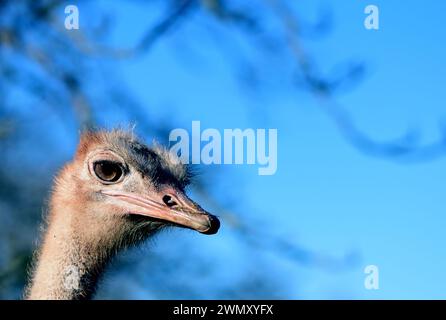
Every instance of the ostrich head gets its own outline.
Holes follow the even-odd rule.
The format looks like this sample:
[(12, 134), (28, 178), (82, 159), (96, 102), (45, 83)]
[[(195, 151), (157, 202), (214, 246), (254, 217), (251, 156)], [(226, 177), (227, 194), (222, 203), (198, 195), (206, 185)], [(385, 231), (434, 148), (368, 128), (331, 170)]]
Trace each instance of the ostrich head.
[(185, 189), (191, 178), (190, 172), (186, 166), (179, 162), (178, 158), (160, 146), (150, 148), (135, 139), (132, 134), (118, 130), (108, 132), (88, 132), (83, 135), (73, 161), (67, 164), (57, 178), (53, 194), (52, 206), (58, 206), (58, 210), (51, 210), (55, 213), (64, 215), (62, 208), (70, 208), (69, 212), (74, 213), (69, 217), (62, 217), (71, 221), (72, 228), (82, 239), (99, 241), (102, 246), (114, 248), (118, 245), (134, 244), (165, 226), (177, 226), (192, 229), (205, 234), (215, 234), (219, 227), (219, 219), (208, 213), (186, 195)]
[[(186, 166), (180, 163), (177, 157), (162, 148), (157, 146), (150, 148), (135, 139), (133, 135), (119, 130), (109, 132), (101, 131), (83, 133), (74, 159), (65, 166), (56, 179), (50, 203), (47, 227), (37, 258), (37, 262), (25, 295), (28, 299), (89, 299), (94, 292), (99, 279), (109, 261), (120, 249), (137, 244), (165, 226), (177, 226), (192, 229), (205, 234), (215, 234), (219, 228), (219, 220), (186, 196), (185, 189), (191, 178)], [(72, 284), (67, 285), (67, 278), (76, 279)]]

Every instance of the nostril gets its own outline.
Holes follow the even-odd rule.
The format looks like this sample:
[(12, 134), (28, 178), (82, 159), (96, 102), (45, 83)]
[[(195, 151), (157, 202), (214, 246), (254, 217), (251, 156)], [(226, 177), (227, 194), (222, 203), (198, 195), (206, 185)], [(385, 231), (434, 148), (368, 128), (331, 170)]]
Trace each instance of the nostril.
[(178, 205), (177, 202), (175, 202), (171, 196), (167, 195), (164, 195), (162, 199), (165, 204), (169, 207), (173, 207)]

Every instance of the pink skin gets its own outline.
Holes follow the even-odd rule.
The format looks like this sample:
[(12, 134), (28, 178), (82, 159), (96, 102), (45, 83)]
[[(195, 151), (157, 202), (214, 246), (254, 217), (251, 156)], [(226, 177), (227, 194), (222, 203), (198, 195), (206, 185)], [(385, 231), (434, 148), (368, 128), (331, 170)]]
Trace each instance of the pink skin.
[(219, 222), (217, 218), (204, 210), (183, 193), (172, 188), (169, 188), (162, 191), (160, 197), (158, 194), (144, 195), (122, 191), (106, 190), (102, 191), (102, 193), (115, 199), (121, 205), (132, 214), (154, 218), (192, 229), (205, 234), (215, 234), (219, 228)]

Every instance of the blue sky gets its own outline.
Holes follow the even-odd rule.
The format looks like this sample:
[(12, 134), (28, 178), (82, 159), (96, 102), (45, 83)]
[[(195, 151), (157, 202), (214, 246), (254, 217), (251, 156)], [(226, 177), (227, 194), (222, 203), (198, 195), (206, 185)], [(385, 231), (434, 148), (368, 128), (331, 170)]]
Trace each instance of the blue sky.
[[(148, 117), (174, 118), (178, 126), (190, 130), (192, 120), (200, 120), (203, 128), (278, 128), (278, 170), (274, 176), (258, 176), (256, 166), (229, 166), (208, 169), (222, 172), (220, 187), (231, 189), (234, 194), (242, 194), (244, 204), (238, 204), (238, 210), (256, 211), (257, 218), (269, 223), (258, 227), (271, 229), (315, 252), (337, 257), (353, 252), (360, 254), (360, 262), (342, 273), (298, 266), (285, 260), (270, 265), (285, 275), (288, 287), (286, 298), (358, 298), (362, 299), (417, 298), (423, 299), (446, 298), (444, 272), (446, 268), (445, 237), (445, 158), (418, 164), (403, 164), (362, 154), (344, 140), (331, 120), (319, 108), (311, 96), (274, 77), (270, 79), (272, 89), (263, 88), (258, 92), (248, 94), (237, 80), (234, 65), (220, 50), (204, 26), (210, 26), (218, 31), (223, 43), (233, 34), (204, 15), (196, 14), (176, 32), (155, 46), (148, 54), (130, 61), (121, 61), (115, 71), (140, 102), (149, 108)], [(303, 43), (322, 71), (328, 71), (341, 61), (364, 61), (367, 67), (366, 78), (356, 86), (337, 95), (336, 100), (350, 111), (359, 126), (374, 138), (383, 140), (397, 138), (409, 128), (419, 128), (424, 143), (438, 138), (437, 123), (445, 117), (444, 96), (446, 81), (446, 55), (444, 19), (446, 3), (438, 1), (365, 1), (349, 0), (332, 2), (305, 0), (296, 5), (298, 15), (312, 21), (321, 7), (331, 8), (333, 15), (333, 30), (323, 38), (304, 38)], [(129, 44), (138, 38), (147, 22), (147, 17), (156, 17), (156, 11), (143, 12), (130, 5), (119, 4), (120, 13), (112, 41)], [(225, 260), (243, 264), (242, 257), (232, 255), (228, 247), (235, 245), (229, 230), (223, 226), (220, 236), (212, 239), (207, 245), (220, 248)], [(363, 9), (369, 4), (379, 5), (380, 13), (380, 29), (376, 31), (365, 30)], [(378, 265), (380, 273), (380, 290), (364, 290), (364, 267), (370, 264)], [(244, 46), (242, 38), (235, 35), (231, 40)]]

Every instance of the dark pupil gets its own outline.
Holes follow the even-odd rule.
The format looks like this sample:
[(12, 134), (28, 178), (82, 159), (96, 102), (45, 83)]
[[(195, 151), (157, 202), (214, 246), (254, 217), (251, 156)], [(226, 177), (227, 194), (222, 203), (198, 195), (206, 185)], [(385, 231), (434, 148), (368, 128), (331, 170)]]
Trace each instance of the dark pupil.
[(110, 182), (114, 182), (118, 180), (121, 176), (122, 175), (122, 171), (119, 165), (115, 163), (107, 161), (102, 161), (94, 164), (94, 170), (97, 176), (102, 180)]

